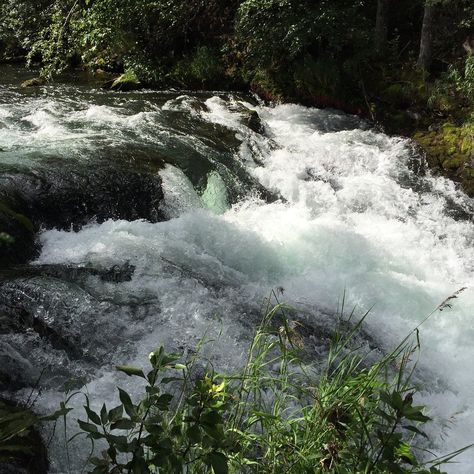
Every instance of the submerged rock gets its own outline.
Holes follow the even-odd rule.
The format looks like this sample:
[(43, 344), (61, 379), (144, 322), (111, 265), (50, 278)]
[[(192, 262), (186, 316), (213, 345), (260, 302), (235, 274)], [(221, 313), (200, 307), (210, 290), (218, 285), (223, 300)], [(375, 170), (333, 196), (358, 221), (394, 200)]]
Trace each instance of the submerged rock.
[(86, 279), (92, 276), (96, 276), (105, 282), (119, 283), (124, 282), (131, 281), (136, 267), (127, 262), (121, 265), (114, 265), (109, 268), (98, 268), (86, 265), (51, 264), (39, 265), (38, 264), (14, 266), (0, 271), (0, 281), (3, 279), (8, 280), (20, 277), (32, 277), (36, 276), (51, 277), (75, 283), (81, 283)]
[(71, 359), (86, 358), (100, 358), (107, 346), (99, 337), (96, 332), (96, 328), (100, 325), (101, 317), (111, 307), (106, 303), (100, 303), (79, 287), (50, 277), (32, 277), (18, 279), (6, 282), (0, 285), (0, 311), (7, 316), (14, 319), (12, 323), (21, 328), (32, 330), (43, 339), (48, 341), (53, 348), (66, 352)]
[(7, 205), (0, 201), (0, 267), (4, 267), (12, 263), (26, 260), (33, 257), (35, 253), (34, 227), (30, 219), (23, 214), (14, 211)]

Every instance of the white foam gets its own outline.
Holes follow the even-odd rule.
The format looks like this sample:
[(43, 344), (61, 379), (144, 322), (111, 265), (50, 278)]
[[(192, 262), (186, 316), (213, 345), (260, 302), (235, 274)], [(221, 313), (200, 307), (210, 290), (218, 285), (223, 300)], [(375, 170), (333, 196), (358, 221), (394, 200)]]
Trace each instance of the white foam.
[[(150, 336), (140, 344), (139, 352), (148, 350), (151, 343), (171, 341), (177, 338), (188, 340), (204, 331), (214, 310), (224, 313), (225, 345), (216, 344), (216, 351), (224, 347), (227, 360), (239, 359), (244, 346), (238, 341), (244, 301), (263, 299), (272, 287), (282, 286), (289, 303), (334, 309), (345, 288), (349, 306), (357, 304), (361, 312), (375, 305), (369, 326), (375, 337), (389, 347), (397, 343), (444, 299), (460, 287), (469, 287), (450, 309), (436, 313), (421, 329), (422, 351), (422, 370), (427, 390), (424, 400), (433, 403), (436, 422), (432, 429), (439, 451), (449, 452), (473, 441), (474, 414), (472, 409), (474, 344), (472, 309), (474, 305), (474, 223), (455, 219), (447, 213), (448, 199), (463, 208), (470, 201), (445, 179), (426, 176), (424, 184), (437, 192), (419, 192), (408, 185), (420, 181), (409, 168), (411, 153), (409, 142), (363, 129), (346, 130), (358, 123), (354, 117), (291, 105), (257, 108), (270, 138), (258, 136), (242, 125), (241, 115), (220, 98), (206, 100), (209, 111), (200, 113), (204, 119), (230, 128), (246, 140), (239, 158), (263, 185), (279, 193), (286, 201), (270, 204), (248, 199), (219, 215), (200, 209), (201, 201), (181, 172), (171, 168), (163, 170), (165, 195), (173, 220), (156, 224), (120, 221), (88, 226), (78, 233), (51, 231), (42, 234), (43, 251), (38, 261), (42, 263), (91, 263), (103, 266), (129, 261), (137, 267), (132, 282), (123, 285), (123, 291), (152, 294), (159, 298), (163, 316), (160, 326), (151, 328)], [(464, 464), (448, 468), (450, 472), (471, 472), (474, 456), (471, 452), (464, 456)], [(166, 271), (170, 261), (184, 272), (181, 280)], [(208, 289), (217, 283), (225, 290), (216, 294)], [(446, 429), (444, 421), (452, 416), (455, 421)]]

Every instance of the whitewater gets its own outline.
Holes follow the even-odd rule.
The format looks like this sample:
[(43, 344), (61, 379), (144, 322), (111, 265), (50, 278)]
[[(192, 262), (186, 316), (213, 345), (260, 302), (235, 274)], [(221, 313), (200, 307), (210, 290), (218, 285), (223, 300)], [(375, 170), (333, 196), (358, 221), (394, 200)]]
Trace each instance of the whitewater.
[[(112, 402), (117, 384), (137, 394), (133, 382), (112, 370), (115, 363), (143, 365), (150, 351), (163, 344), (168, 350), (191, 351), (203, 336), (213, 341), (202, 350), (222, 371), (244, 362), (246, 345), (272, 289), (279, 288), (285, 302), (303, 310), (316, 325), (332, 327), (343, 295), (346, 307), (361, 315), (370, 309), (365, 330), (385, 351), (394, 347), (446, 298), (461, 288), (467, 287), (445, 311), (438, 311), (420, 328), (421, 358), (416, 377), (424, 386), (420, 401), (431, 407), (429, 431), (437, 453), (444, 454), (474, 442), (474, 323), (474, 203), (450, 180), (432, 175), (419, 152), (409, 140), (385, 135), (360, 119), (335, 111), (292, 105), (266, 105), (254, 99), (231, 94), (199, 95), (174, 93), (156, 100), (151, 90), (129, 95), (114, 94), (106, 103), (101, 92), (72, 101), (51, 92), (21, 100), (14, 108), (0, 101), (0, 161), (10, 164), (20, 149), (26, 163), (37, 166), (37, 152), (88, 163), (97, 156), (103, 157), (109, 147), (129, 156), (172, 149), (155, 171), (161, 178), (164, 197), (159, 209), (167, 219), (160, 221), (109, 219), (99, 223), (92, 220), (80, 229), (44, 229), (39, 236), (41, 250), (33, 265), (64, 265), (104, 269), (126, 264), (135, 267), (131, 280), (113, 283), (90, 277), (76, 295), (56, 282), (41, 283), (44, 293), (66, 294), (73, 317), (81, 318), (85, 353), (99, 354), (100, 363), (85, 366), (81, 360), (70, 361), (64, 354), (36, 344), (32, 355), (85, 379), (91, 399)], [(68, 468), (60, 438), (53, 444), (51, 473), (79, 469), (85, 452), (72, 449)], [(65, 395), (51, 381), (39, 392), (38, 405), (44, 411), (54, 409)], [(469, 451), (447, 470), (453, 473), (472, 473), (474, 453)], [(245, 120), (249, 110), (258, 112), (263, 130), (253, 131)], [(46, 311), (53, 320), (60, 314), (57, 306), (38, 301), (35, 311)], [(193, 170), (203, 156), (209, 163), (198, 180)], [(18, 334), (8, 344), (26, 343)], [(164, 119), (169, 113), (177, 120), (171, 125)], [(26, 396), (28, 389), (21, 389), (14, 396)], [(212, 129), (220, 138), (212, 138)]]

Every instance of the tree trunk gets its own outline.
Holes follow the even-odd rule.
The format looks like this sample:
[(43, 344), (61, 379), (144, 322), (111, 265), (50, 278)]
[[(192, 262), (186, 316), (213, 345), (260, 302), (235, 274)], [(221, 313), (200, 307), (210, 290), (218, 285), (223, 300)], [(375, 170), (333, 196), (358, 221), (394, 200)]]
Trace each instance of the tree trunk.
[(419, 55), (417, 63), (418, 67), (424, 71), (428, 71), (430, 67), (432, 59), (433, 34), (435, 11), (435, 6), (426, 1), (425, 5), (423, 21), (421, 34)]
[(388, 34), (388, 20), (389, 6), (390, 0), (378, 0), (377, 3), (376, 26), (375, 27), (375, 48), (376, 52), (381, 53), (386, 49)]

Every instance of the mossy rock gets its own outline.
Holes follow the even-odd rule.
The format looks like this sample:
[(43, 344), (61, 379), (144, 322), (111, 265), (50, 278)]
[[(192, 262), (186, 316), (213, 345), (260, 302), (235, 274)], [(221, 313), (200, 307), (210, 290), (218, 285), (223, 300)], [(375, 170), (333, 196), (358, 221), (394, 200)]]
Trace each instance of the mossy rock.
[(139, 89), (142, 85), (135, 72), (129, 70), (124, 73), (118, 77), (107, 82), (101, 87), (108, 89), (116, 91), (120, 91), (124, 92), (131, 91)]
[(438, 129), (425, 132), (417, 132), (413, 137), (418, 144), (425, 150), (428, 163), (432, 167), (436, 168), (447, 176), (461, 182), (463, 188), (468, 195), (474, 196), (474, 123), (467, 122), (461, 125), (457, 125), (448, 121), (437, 128)]
[(21, 87), (25, 88), (38, 87), (45, 85), (47, 82), (45, 78), (41, 77), (36, 77), (25, 81), (21, 83)]

